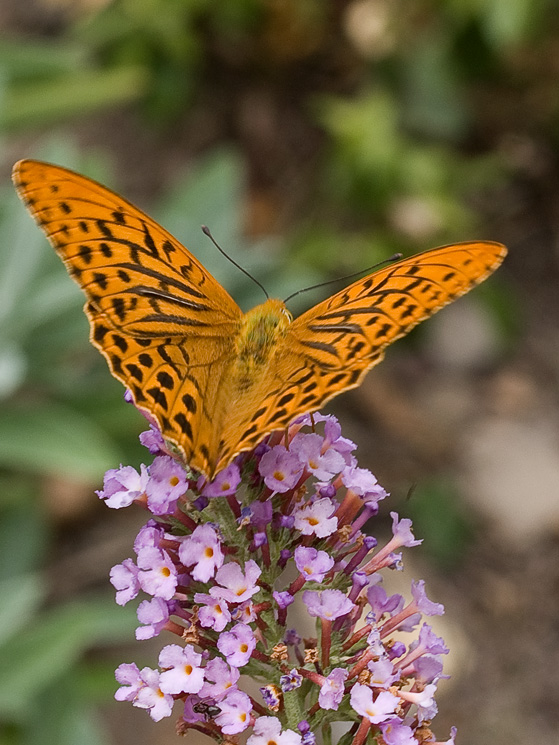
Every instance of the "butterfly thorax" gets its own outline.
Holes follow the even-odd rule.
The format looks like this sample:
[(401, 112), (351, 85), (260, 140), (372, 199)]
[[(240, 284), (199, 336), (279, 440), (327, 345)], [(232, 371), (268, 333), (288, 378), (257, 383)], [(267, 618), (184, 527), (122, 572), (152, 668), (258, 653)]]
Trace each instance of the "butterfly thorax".
[(259, 368), (265, 367), (277, 349), (278, 343), (285, 335), (293, 319), (283, 302), (276, 299), (268, 299), (266, 302), (253, 308), (243, 316), (240, 330), (236, 343), (236, 376), (242, 388), (254, 380)]

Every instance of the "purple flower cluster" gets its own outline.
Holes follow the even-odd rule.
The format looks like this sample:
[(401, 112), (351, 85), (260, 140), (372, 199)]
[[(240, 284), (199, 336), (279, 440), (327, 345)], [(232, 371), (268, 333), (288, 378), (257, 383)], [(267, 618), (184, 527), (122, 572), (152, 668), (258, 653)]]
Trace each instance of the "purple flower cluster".
[[(342, 745), (359, 745), (369, 738), (385, 745), (418, 745), (436, 742), (429, 725), (437, 711), (434, 697), (439, 679), (443, 678), (441, 656), (449, 650), (422, 617), (443, 614), (443, 606), (427, 599), (423, 581), (412, 582), (410, 602), (384, 589), (382, 569), (402, 569), (401, 548), (416, 546), (410, 521), (392, 513), (392, 537), (383, 547), (361, 529), (387, 495), (370, 471), (357, 467), (354, 443), (343, 437), (334, 416), (299, 417), (284, 436), (271, 435), (252, 452), (242, 454), (211, 482), (192, 473), (167, 450), (164, 440), (154, 427), (140, 438), (156, 458), (139, 472), (127, 465), (107, 472), (100, 496), (112, 509), (138, 503), (151, 514), (134, 542), (135, 560), (128, 558), (110, 571), (118, 603), (123, 605), (142, 593), (147, 597), (138, 604), (137, 640), (150, 639), (165, 631), (175, 635), (175, 642), (161, 648), (157, 669), (124, 663), (117, 668), (117, 699), (147, 710), (154, 721), (167, 717), (180, 702), (179, 733), (194, 729), (222, 743), (249, 729), (248, 745), (314, 745), (318, 733), (337, 721), (345, 724)], [(244, 684), (247, 679), (258, 682), (260, 695)], [(316, 433), (315, 424), (322, 424), (323, 434)], [(455, 730), (445, 742), (454, 743)], [(310, 637), (309, 623), (317, 630)]]

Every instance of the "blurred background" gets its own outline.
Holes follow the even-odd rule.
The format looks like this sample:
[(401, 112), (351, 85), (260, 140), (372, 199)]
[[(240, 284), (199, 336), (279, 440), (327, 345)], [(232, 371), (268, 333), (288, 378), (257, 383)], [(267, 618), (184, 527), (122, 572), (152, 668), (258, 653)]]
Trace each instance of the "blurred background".
[[(18, 745), (146, 745), (176, 743), (173, 721), (154, 725), (143, 711), (113, 701), (115, 666), (122, 661), (155, 665), (158, 645), (133, 643), (134, 609), (116, 607), (108, 580), (109, 567), (131, 555), (133, 538), (144, 517), (139, 511), (109, 512), (94, 496), (107, 468), (150, 460), (136, 440), (144, 424), (89, 343), (81, 294), (16, 197), (10, 182), (11, 165), (22, 156), (63, 164), (111, 186), (154, 216), (200, 258), (246, 309), (262, 299), (257, 289), (219, 255), (198, 228), (206, 222), (225, 249), (279, 298), (310, 285), (368, 267), (398, 251), (409, 254), (454, 241), (485, 239), (505, 242), (511, 253), (495, 277), (396, 344), (360, 387), (329, 405), (359, 448), (360, 465), (371, 469), (392, 496), (372, 531), (388, 531), (390, 508), (412, 518), (423, 545), (405, 555), (406, 573), (397, 582), (426, 577), (430, 597), (448, 608), (438, 629), (452, 649), (435, 729), (443, 740), (451, 724), (459, 726), (459, 742), (470, 745), (559, 741), (559, 262), (559, 13), (553, 0), (102, 0), (1, 0), (0, 21), (0, 742)], [(296, 298), (290, 306), (296, 314), (338, 288), (331, 286)]]

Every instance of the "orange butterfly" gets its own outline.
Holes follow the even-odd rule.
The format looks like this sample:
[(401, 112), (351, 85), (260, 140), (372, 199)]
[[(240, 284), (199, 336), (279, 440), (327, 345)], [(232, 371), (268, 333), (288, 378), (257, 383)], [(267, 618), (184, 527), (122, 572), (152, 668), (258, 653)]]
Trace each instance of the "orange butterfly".
[(62, 167), (25, 159), (14, 166), (13, 179), (19, 195), (87, 297), (85, 309), (91, 328), (91, 341), (106, 358), (112, 374), (131, 390), (136, 406), (155, 417), (165, 438), (178, 448), (191, 468), (212, 478), (238, 454), (251, 449), (269, 433), (285, 427), (295, 416), (316, 410), (339, 393), (359, 385), (368, 370), (383, 359), (384, 348), (426, 318), (488, 277), (501, 263), (507, 251), (503, 245), (491, 242), (464, 243), (440, 247), (395, 263), (357, 281), (294, 319), (282, 301), (272, 298), (244, 314), (230, 296), (188, 250), (148, 216), (120, 196), (97, 183)]

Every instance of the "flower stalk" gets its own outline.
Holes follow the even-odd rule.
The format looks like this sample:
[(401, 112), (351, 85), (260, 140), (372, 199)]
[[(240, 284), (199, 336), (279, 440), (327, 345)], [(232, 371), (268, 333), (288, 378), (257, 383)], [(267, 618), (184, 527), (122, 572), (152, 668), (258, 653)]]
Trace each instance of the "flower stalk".
[[(384, 546), (362, 531), (365, 522), (378, 513), (379, 502), (388, 496), (370, 472), (357, 466), (354, 443), (343, 437), (335, 417), (300, 417), (282, 437), (272, 436), (250, 453), (241, 455), (210, 482), (194, 474), (175, 458), (153, 426), (141, 439), (155, 456), (152, 464), (137, 471), (127, 466), (108, 471), (99, 495), (111, 509), (138, 503), (151, 514), (134, 542), (135, 559), (127, 558), (110, 572), (119, 605), (144, 596), (138, 608), (137, 640), (145, 640), (169, 631), (175, 641), (162, 646), (156, 668), (138, 668), (133, 662), (120, 665), (115, 673), (120, 686), (114, 697), (147, 710), (155, 722), (179, 710), (178, 733), (202, 732), (221, 745), (237, 742), (237, 736), (248, 730), (248, 745), (314, 745), (318, 734), (325, 743), (332, 742), (331, 726), (338, 721), (345, 729), (339, 745), (419, 745), (436, 742), (429, 726), (437, 710), (434, 695), (443, 671), (441, 657), (449, 650), (422, 617), (441, 614), (444, 607), (427, 599), (422, 581), (412, 583), (410, 603), (384, 589), (384, 572), (403, 568), (399, 549), (419, 545), (411, 531), (411, 522), (391, 512), (393, 538)], [(258, 683), (260, 694), (243, 689), (247, 677)]]

